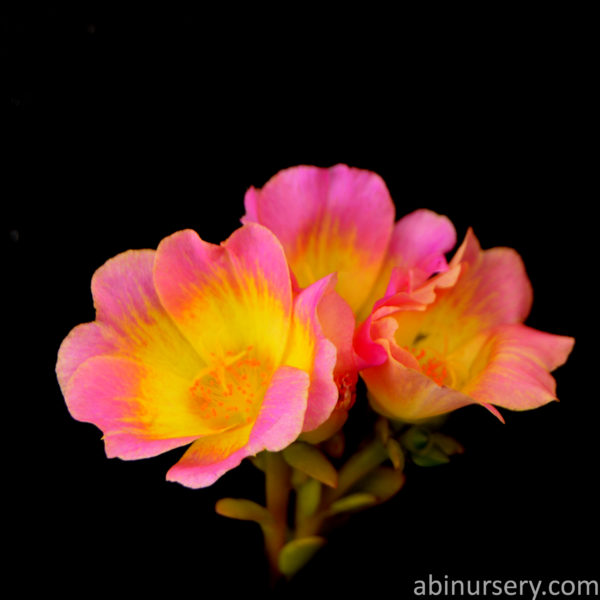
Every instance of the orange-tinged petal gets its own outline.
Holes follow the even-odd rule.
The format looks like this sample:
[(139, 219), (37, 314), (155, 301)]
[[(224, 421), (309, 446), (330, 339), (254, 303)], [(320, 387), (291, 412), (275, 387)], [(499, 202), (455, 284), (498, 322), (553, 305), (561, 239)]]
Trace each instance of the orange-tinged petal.
[(480, 402), (488, 403), (514, 410), (523, 410), (543, 405), (556, 399), (556, 382), (549, 372), (564, 364), (574, 345), (574, 339), (566, 336), (560, 336), (538, 331), (522, 325), (510, 325), (499, 327), (490, 332), (488, 338), (475, 358), (471, 367), (472, 377), (462, 391)]
[(380, 340), (381, 345), (389, 352), (389, 359), (381, 365), (363, 370), (361, 374), (367, 386), (370, 401), (374, 409), (381, 414), (390, 418), (411, 422), (415, 422), (445, 413), (473, 403), (473, 399), (466, 395), (451, 388), (438, 385), (434, 380), (414, 368), (407, 367), (398, 360), (390, 350), (388, 340)]
[(464, 242), (451, 262), (448, 271), (432, 278), (419, 288), (411, 290), (399, 279), (399, 290), (394, 290), (393, 280), (388, 290), (389, 295), (376, 303), (375, 309), (359, 329), (355, 337), (355, 346), (363, 361), (362, 374), (366, 382), (373, 407), (384, 415), (409, 421), (418, 421), (473, 403), (481, 404), (502, 418), (493, 405), (519, 410), (535, 408), (555, 399), (555, 381), (549, 373), (565, 361), (573, 345), (573, 339), (532, 330), (521, 323), (529, 313), (532, 300), (531, 286), (519, 255), (508, 247), (482, 251), (473, 233), (469, 231)]
[(498, 248), (482, 251), (473, 233), (469, 231), (461, 249), (457, 253), (458, 260), (452, 259), (451, 268), (460, 263), (461, 271), (455, 285), (437, 291), (435, 301), (420, 313), (401, 311), (394, 313), (398, 324), (396, 342), (400, 347), (417, 348), (426, 347), (437, 353), (447, 355), (480, 332), (500, 324), (523, 322), (529, 312), (532, 300), (532, 291), (522, 260), (514, 250), (507, 248)]

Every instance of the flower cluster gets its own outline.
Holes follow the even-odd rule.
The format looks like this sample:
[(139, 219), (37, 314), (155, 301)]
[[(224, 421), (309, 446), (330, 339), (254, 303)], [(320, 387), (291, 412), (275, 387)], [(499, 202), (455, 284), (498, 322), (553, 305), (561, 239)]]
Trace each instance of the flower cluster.
[(574, 339), (541, 332), (523, 325), (532, 304), (532, 289), (519, 255), (508, 247), (482, 250), (472, 230), (448, 263), (445, 256), (456, 244), (456, 232), (449, 219), (427, 210), (418, 210), (395, 222), (395, 207), (383, 179), (371, 172), (340, 165), (327, 169), (301, 166), (280, 171), (261, 189), (249, 188), (241, 227), (219, 246), (204, 241), (191, 229), (164, 238), (156, 250), (131, 250), (114, 257), (95, 272), (92, 282), (96, 321), (76, 326), (63, 342), (58, 353), (57, 376), (69, 410), (75, 419), (95, 424), (103, 433), (107, 456), (128, 459), (147, 458), (181, 446), (190, 446), (166, 477), (193, 489), (208, 486), (247, 457), (286, 450), (288, 462), (303, 462), (313, 446), (336, 436), (353, 405), (359, 375), (365, 381), (371, 409), (393, 422), (416, 423), (476, 403), (502, 418), (496, 407), (519, 410), (536, 408), (555, 399), (555, 382), (549, 373), (567, 360)]

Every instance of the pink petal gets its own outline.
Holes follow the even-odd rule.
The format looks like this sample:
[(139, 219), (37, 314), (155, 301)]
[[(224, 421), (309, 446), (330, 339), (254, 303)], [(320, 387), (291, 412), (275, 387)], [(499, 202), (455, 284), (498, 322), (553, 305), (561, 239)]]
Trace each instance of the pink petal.
[(179, 462), (170, 469), (167, 475), (168, 481), (175, 481), (192, 488), (206, 487), (213, 483), (227, 471), (239, 465), (242, 459), (264, 450), (279, 451), (291, 444), (301, 432), (306, 407), (309, 384), (308, 374), (298, 369), (284, 366), (279, 368), (274, 375), (247, 443), (242, 443), (246, 429), (233, 431), (200, 439), (191, 446)]
[[(400, 292), (409, 292), (423, 284), (431, 274), (447, 271), (448, 266), (444, 255), (452, 249), (456, 243), (456, 232), (450, 220), (429, 210), (421, 209), (409, 214), (395, 224), (386, 258), (375, 285), (359, 319), (364, 319), (376, 301), (385, 296)], [(394, 280), (390, 289), (390, 278), (393, 274)]]
[[(102, 334), (114, 349), (114, 353), (124, 356), (177, 373), (183, 377), (192, 377), (202, 364), (191, 346), (182, 335), (166, 312), (159, 299), (153, 283), (153, 270), (156, 252), (151, 250), (130, 250), (110, 259), (94, 273), (91, 286), (96, 310), (96, 320)], [(81, 337), (79, 345), (86, 345), (91, 341)]]
[(125, 336), (131, 335), (131, 324), (151, 324), (153, 320), (153, 309), (161, 306), (152, 281), (152, 270), (154, 262), (155, 250), (131, 250), (118, 255), (109, 260), (94, 273), (91, 284), (97, 320), (110, 325)]
[(166, 479), (195, 489), (210, 486), (226, 472), (238, 466), (244, 458), (250, 455), (247, 445), (251, 427), (246, 427), (199, 439), (194, 442), (179, 461), (168, 471)]
[(355, 329), (355, 318), (351, 308), (345, 300), (334, 290), (327, 289), (318, 305), (318, 317), (322, 327), (323, 333), (336, 347), (337, 355), (334, 376), (341, 377), (348, 373), (357, 372), (357, 357), (353, 347), (353, 337)]
[(384, 182), (374, 173), (341, 165), (327, 169), (307, 166), (295, 167), (278, 172), (260, 191), (252, 188), (245, 194), (246, 214), (242, 222), (256, 221), (268, 227), (282, 242), (291, 268), (300, 286), (304, 287), (333, 272), (338, 272), (337, 290), (355, 311), (363, 303), (375, 281), (383, 260), (392, 231), (394, 216), (394, 207)]
[(285, 448), (298, 438), (301, 432), (307, 405), (310, 382), (308, 374), (304, 371), (288, 366), (282, 366), (275, 373), (265, 397), (258, 417), (250, 435), (248, 450), (252, 455), (265, 450), (276, 452)]
[[(320, 309), (322, 300), (331, 294), (335, 294), (332, 288), (335, 284), (335, 277), (331, 275), (318, 281), (299, 293), (294, 302), (293, 326), (285, 363), (302, 368), (310, 373), (310, 385), (307, 408), (304, 420), (303, 431), (309, 431), (321, 425), (330, 415), (338, 400), (338, 389), (334, 380), (334, 368), (336, 364), (336, 347), (324, 334), (320, 320)], [(350, 331), (345, 335), (351, 335)]]
[(207, 427), (199, 414), (189, 393), (188, 382), (167, 371), (158, 371), (148, 366), (121, 356), (94, 356), (82, 363), (69, 380), (65, 393), (65, 399), (71, 415), (78, 420), (92, 423), (103, 431), (107, 456), (133, 459), (149, 457), (186, 444), (203, 434), (212, 433)]
[(158, 248), (154, 273), (154, 281), (162, 303), (181, 331), (207, 364), (212, 360), (210, 354), (252, 347), (255, 354), (270, 362), (272, 368), (281, 362), (288, 335), (292, 305), (290, 277), (283, 250), (273, 234), (260, 225), (250, 224), (238, 230), (219, 247), (203, 241), (194, 231), (189, 230), (176, 233), (162, 241)]
[(388, 254), (394, 265), (413, 272), (413, 281), (415, 288), (425, 281), (431, 274), (447, 270), (448, 266), (444, 255), (452, 249), (456, 243), (456, 234), (454, 226), (448, 218), (437, 214), (429, 210), (420, 209), (402, 218), (395, 226), (390, 243)]
[(64, 392), (71, 377), (76, 370), (84, 361), (93, 356), (113, 354), (117, 348), (107, 332), (103, 332), (103, 325), (94, 322), (77, 325), (63, 341), (59, 349), (56, 370), (60, 387)]
[(148, 250), (125, 252), (111, 259), (96, 271), (92, 279), (92, 291), (97, 313), (95, 322), (80, 325), (74, 328), (61, 345), (58, 355), (56, 371), (64, 395), (69, 381), (78, 368), (89, 359), (96, 356), (122, 356), (179, 376), (192, 378), (202, 366), (198, 356), (176, 327), (161, 305), (153, 285), (152, 274), (155, 252)]

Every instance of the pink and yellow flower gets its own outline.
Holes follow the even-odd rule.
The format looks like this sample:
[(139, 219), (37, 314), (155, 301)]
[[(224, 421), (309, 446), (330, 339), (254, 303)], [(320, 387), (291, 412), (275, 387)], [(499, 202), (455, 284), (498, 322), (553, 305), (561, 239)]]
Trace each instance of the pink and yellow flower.
[(304, 287), (331, 273), (337, 273), (337, 293), (347, 302), (360, 322), (370, 313), (374, 302), (384, 295), (393, 270), (412, 280), (413, 285), (419, 284), (433, 273), (447, 270), (444, 254), (457, 243), (453, 224), (445, 217), (426, 210), (415, 211), (394, 224), (395, 208), (384, 181), (376, 173), (339, 164), (330, 168), (300, 166), (286, 169), (273, 176), (260, 190), (252, 187), (246, 193), (244, 222), (257, 222), (269, 228), (283, 245), (290, 268), (298, 285)]
[(317, 312), (320, 301), (335, 284), (334, 276), (324, 277), (294, 295), (283, 248), (273, 234), (259, 224), (247, 224), (219, 246), (202, 241), (194, 231), (180, 231), (163, 240), (156, 250), (129, 251), (112, 258), (96, 272), (91, 282), (97, 320), (76, 327), (63, 342), (58, 355), (57, 376), (70, 412), (75, 419), (95, 424), (102, 430), (107, 456), (128, 459), (147, 458), (191, 443), (182, 458), (169, 471), (166, 478), (194, 488), (207, 486), (247, 457), (264, 450), (278, 451), (289, 445), (303, 432), (314, 430), (328, 419), (339, 398), (332, 374), (336, 358), (335, 346), (323, 335)]
[(538, 331), (523, 325), (532, 305), (532, 290), (521, 259), (515, 251), (507, 248), (494, 248), (483, 252), (473, 233), (469, 231), (464, 242), (452, 260), (447, 271), (415, 286), (405, 278), (392, 278), (385, 297), (376, 303), (374, 311), (358, 330), (355, 340), (356, 350), (369, 366), (360, 372), (367, 385), (371, 403), (375, 410), (387, 417), (412, 422), (440, 415), (470, 404), (483, 405), (502, 418), (494, 406), (517, 410), (533, 409), (556, 399), (555, 382), (549, 373), (565, 362), (574, 344), (573, 338)]

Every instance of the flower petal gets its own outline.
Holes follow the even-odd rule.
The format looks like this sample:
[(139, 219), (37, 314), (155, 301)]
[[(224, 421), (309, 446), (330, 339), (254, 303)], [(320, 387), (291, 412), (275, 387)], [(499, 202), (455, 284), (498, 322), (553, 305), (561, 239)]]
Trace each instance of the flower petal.
[(470, 404), (475, 403), (473, 399), (466, 395), (453, 389), (436, 384), (434, 380), (428, 377), (417, 370), (406, 366), (397, 360), (390, 348), (390, 341), (382, 338), (379, 343), (388, 351), (388, 360), (381, 365), (363, 370), (361, 374), (368, 388), (369, 398), (374, 410), (387, 417), (408, 422), (415, 422), (445, 413)]
[[(376, 302), (371, 313), (363, 323), (357, 328), (354, 338), (354, 346), (358, 359), (357, 363), (360, 370), (381, 364), (387, 360), (388, 353), (376, 340), (381, 337), (392, 339), (400, 324), (402, 328), (399, 338), (405, 340), (414, 340), (426, 318), (424, 311), (428, 310), (435, 301), (440, 292), (455, 285), (461, 271), (461, 264), (452, 264), (448, 270), (433, 277), (415, 290), (406, 290), (402, 285), (399, 291), (381, 299)], [(382, 335), (380, 331), (382, 327), (387, 328), (389, 335)], [(395, 322), (390, 321), (389, 315), (394, 316)], [(410, 343), (404, 341), (403, 346)], [(388, 288), (392, 290), (392, 283)]]
[(306, 372), (291, 367), (283, 366), (276, 371), (264, 399), (260, 412), (254, 425), (197, 440), (188, 450), (179, 462), (170, 469), (167, 475), (168, 481), (176, 481), (192, 488), (206, 487), (213, 483), (227, 471), (239, 465), (243, 458), (254, 455), (263, 450), (279, 451), (291, 444), (301, 432), (306, 407), (309, 384), (309, 378)]
[(307, 408), (302, 431), (309, 431), (318, 427), (329, 417), (338, 400), (338, 390), (334, 380), (333, 370), (336, 365), (336, 347), (323, 333), (318, 311), (321, 301), (330, 293), (336, 293), (330, 290), (335, 284), (335, 276), (331, 275), (316, 282), (299, 293), (295, 299), (292, 326), (284, 364), (302, 369), (310, 374), (310, 385)]
[[(122, 357), (163, 374), (165, 378), (174, 378), (191, 380), (203, 364), (191, 346), (181, 334), (160, 303), (152, 282), (152, 272), (155, 253), (149, 250), (125, 252), (111, 259), (96, 271), (92, 279), (92, 292), (97, 313), (95, 322), (76, 326), (63, 342), (59, 350), (56, 371), (63, 393), (67, 398), (67, 388), (76, 371), (94, 357), (105, 356)], [(75, 405), (85, 400), (75, 398), (73, 388), (68, 395), (70, 404)]]
[(250, 455), (247, 446), (251, 425), (216, 435), (200, 438), (193, 443), (183, 456), (167, 473), (166, 480), (176, 482), (191, 488), (200, 488), (210, 486), (226, 472), (238, 466), (244, 458)]
[(101, 332), (116, 349), (119, 354), (162, 369), (167, 369), (183, 377), (191, 377), (202, 364), (191, 346), (181, 334), (162, 306), (155, 289), (153, 281), (153, 270), (156, 253), (151, 250), (131, 250), (118, 255), (108, 261), (94, 273), (91, 286), (96, 310), (96, 322), (102, 324)]
[(549, 372), (564, 364), (574, 345), (574, 338), (541, 332), (523, 325), (500, 326), (492, 331), (487, 342), (476, 357), (472, 369), (477, 375), (461, 390), (481, 402), (488, 403), (514, 410), (524, 410), (538, 407), (556, 399), (556, 382)]
[(188, 443), (201, 435), (214, 432), (210, 422), (206, 421), (189, 388), (189, 381), (166, 369), (160, 370), (122, 356), (95, 356), (82, 363), (69, 380), (65, 393), (65, 399), (71, 415), (78, 420), (95, 424), (104, 434), (106, 452), (109, 457), (117, 456), (124, 459), (135, 459), (153, 456)]
[(274, 235), (260, 225), (253, 224), (242, 227), (220, 246), (204, 242), (194, 231), (188, 230), (176, 233), (162, 241), (158, 248), (154, 273), (155, 284), (162, 303), (181, 331), (191, 343), (206, 364), (211, 364), (217, 356), (230, 352), (242, 352), (249, 348), (256, 359), (262, 362), (262, 369), (270, 374), (280, 362), (287, 342), (292, 305), (290, 277), (283, 250)]
[(385, 296), (393, 269), (395, 272), (395, 288), (389, 293), (409, 292), (423, 284), (431, 274), (447, 271), (448, 266), (444, 255), (452, 249), (456, 243), (456, 231), (450, 220), (429, 210), (423, 209), (412, 212), (399, 220), (395, 225), (384, 264), (368, 299), (358, 320), (364, 320), (376, 301)]
[(78, 367), (86, 360), (93, 356), (112, 354), (118, 350), (114, 342), (110, 340), (110, 335), (103, 331), (103, 325), (95, 322), (78, 325), (74, 328), (63, 341), (59, 349), (56, 370), (57, 376), (61, 389), (65, 391), (69, 380)]
[(295, 167), (278, 172), (261, 190), (250, 188), (245, 197), (246, 213), (242, 222), (256, 221), (268, 227), (281, 241), (290, 265), (299, 285), (304, 287), (333, 272), (338, 272), (337, 290), (355, 311), (362, 305), (375, 281), (383, 260), (392, 231), (395, 209), (383, 179), (371, 172), (337, 165), (329, 169), (306, 166)]
[(419, 313), (400, 311), (394, 313), (399, 325), (396, 340), (399, 346), (413, 346), (416, 339), (444, 354), (448, 354), (481, 332), (498, 325), (522, 322), (529, 312), (532, 301), (532, 289), (520, 256), (511, 248), (493, 248), (484, 252), (470, 229), (463, 244), (452, 261), (450, 271), (439, 276), (441, 280), (460, 265), (461, 271), (456, 283), (444, 289), (436, 289), (436, 301), (427, 307), (426, 311)]
[(265, 397), (258, 417), (251, 433), (248, 448), (250, 454), (255, 454), (265, 449), (274, 452), (280, 451), (297, 439), (302, 430), (307, 404), (310, 382), (308, 373), (299, 369), (288, 366), (281, 366), (275, 373)]
[(439, 215), (429, 210), (421, 209), (403, 217), (396, 225), (393, 232), (388, 254), (394, 265), (413, 272), (413, 281), (415, 288), (425, 281), (431, 274), (447, 270), (447, 265), (444, 255), (452, 249), (456, 243), (456, 231), (450, 220), (445, 216)]

